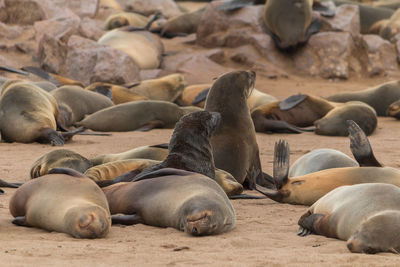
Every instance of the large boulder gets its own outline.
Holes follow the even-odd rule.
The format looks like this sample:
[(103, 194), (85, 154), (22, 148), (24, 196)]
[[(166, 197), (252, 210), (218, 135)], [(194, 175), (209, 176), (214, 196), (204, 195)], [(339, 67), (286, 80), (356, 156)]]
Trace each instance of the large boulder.
[(360, 20), (359, 7), (356, 5), (341, 5), (336, 8), (336, 12), (335, 16), (331, 17), (325, 17), (321, 16), (320, 18), (323, 22), (323, 26), (322, 31), (335, 31), (348, 32), (355, 36), (360, 35)]
[(43, 1), (37, 0), (0, 0), (0, 21), (6, 23), (13, 24), (30, 25), (37, 21), (41, 20), (46, 19), (45, 7)]
[(363, 35), (363, 39), (366, 43), (368, 55), (368, 60), (367, 71), (369, 76), (382, 75), (380, 74), (386, 75), (391, 72), (398, 71), (397, 55), (395, 47), (388, 41), (383, 39), (378, 35), (369, 34), (367, 35)]

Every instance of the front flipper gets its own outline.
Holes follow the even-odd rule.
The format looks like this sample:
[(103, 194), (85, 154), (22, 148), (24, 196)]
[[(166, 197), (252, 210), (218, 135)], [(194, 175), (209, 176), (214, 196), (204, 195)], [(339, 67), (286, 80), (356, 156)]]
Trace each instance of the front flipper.
[(288, 179), (289, 166), (290, 156), (290, 150), (289, 145), (286, 141), (282, 140), (280, 140), (275, 144), (274, 153), (273, 172), (274, 182), (275, 180), (276, 189), (279, 190), (287, 183)]
[(311, 23), (307, 30), (306, 34), (306, 38), (305, 42), (307, 42), (309, 38), (310, 38), (312, 34), (318, 33), (321, 29), (322, 28), (322, 24), (321, 20), (317, 19), (314, 19)]
[(143, 222), (142, 218), (138, 215), (136, 214), (132, 214), (134, 215), (113, 215), (111, 216), (112, 224), (131, 225), (140, 223), (144, 223)]
[(146, 132), (144, 131), (149, 131), (155, 128), (163, 128), (165, 125), (163, 121), (159, 120), (153, 120), (155, 121), (151, 121), (141, 126), (140, 128), (136, 129), (136, 131), (141, 131)]
[(265, 199), (265, 197), (251, 195), (245, 194), (241, 194), (239, 195), (229, 196), (229, 199), (234, 199), (232, 200), (239, 199)]
[(66, 132), (62, 132), (61, 134), (63, 137), (65, 141), (67, 141), (71, 140), (73, 136), (86, 130), (87, 129), (83, 126), (79, 127), (73, 130)]
[(15, 73), (26, 76), (30, 75), (29, 74), (29, 73), (12, 67), (2, 66), (0, 66), (0, 71), (5, 71)]
[(172, 175), (177, 175), (184, 176), (193, 174), (193, 172), (191, 172), (184, 170), (172, 168), (164, 168), (157, 170), (146, 173), (142, 175), (141, 174), (136, 176), (136, 177), (132, 180), (136, 182), (137, 181), (146, 179), (155, 178)]
[(15, 217), (12, 222), (14, 224), (20, 226), (31, 227), (31, 226), (27, 224), (26, 219), (26, 217), (24, 216), (18, 216), (20, 217)]
[(21, 183), (9, 183), (1, 179), (0, 180), (0, 187), (18, 188), (19, 187), (23, 184)]
[(307, 99), (308, 95), (300, 94), (296, 94), (298, 95), (293, 95), (285, 99), (279, 103), (279, 106), (280, 110), (284, 111), (289, 110), (295, 107), (306, 99)]
[(374, 167), (382, 167), (382, 164), (379, 163), (375, 157), (371, 146), (369, 142), (368, 138), (362, 129), (352, 120), (348, 120), (346, 123), (348, 128), (350, 143), (350, 148), (354, 157), (361, 167), (371, 166)]
[(313, 11), (316, 11), (325, 17), (334, 17), (336, 13), (336, 7), (333, 1), (314, 1), (312, 8)]
[(191, 104), (194, 105), (195, 105), (201, 102), (206, 100), (207, 97), (210, 90), (210, 88), (208, 88), (204, 90), (197, 95)]
[(47, 173), (50, 174), (64, 174), (69, 175), (74, 177), (83, 178), (87, 178), (87, 176), (73, 169), (69, 168), (53, 168)]
[(309, 210), (307, 213), (302, 216), (299, 220), (298, 225), (299, 225), (299, 229), (297, 233), (297, 235), (301, 236), (305, 236), (310, 234), (313, 233), (318, 234), (318, 233), (315, 228), (315, 223), (321, 219), (326, 215), (322, 214), (312, 214)]

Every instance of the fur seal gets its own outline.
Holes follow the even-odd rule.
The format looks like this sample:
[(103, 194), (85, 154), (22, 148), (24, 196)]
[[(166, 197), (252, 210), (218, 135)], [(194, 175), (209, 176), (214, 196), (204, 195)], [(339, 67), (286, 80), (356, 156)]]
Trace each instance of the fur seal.
[(264, 179), (260, 161), (258, 145), (256, 139), (254, 126), (250, 115), (250, 111), (246, 101), (254, 87), (256, 73), (252, 71), (234, 71), (222, 75), (213, 84), (207, 97), (205, 106), (205, 110), (211, 112), (219, 112), (221, 115), (221, 126), (215, 132), (210, 140), (212, 147), (215, 165), (218, 168), (227, 171), (241, 184), (246, 182), (249, 188), (254, 188), (256, 180), (260, 183), (264, 184)]
[(144, 146), (138, 147), (124, 152), (113, 154), (105, 154), (97, 156), (91, 159), (90, 160), (93, 165), (94, 166), (114, 161), (129, 159), (148, 159), (152, 160), (163, 161), (167, 157), (168, 153), (168, 144), (159, 144), (161, 145)]
[(104, 109), (87, 116), (86, 118), (76, 124), (95, 131), (123, 131), (146, 130), (150, 130), (157, 127), (160, 128), (173, 128), (176, 122), (184, 115), (200, 109), (196, 107), (180, 107), (172, 103), (164, 101), (152, 101), (138, 101), (121, 104)]
[(78, 171), (84, 173), (88, 169), (92, 167), (92, 163), (88, 159), (77, 153), (70, 150), (64, 149), (57, 149), (45, 154), (39, 158), (33, 163), (30, 171), (30, 175), (31, 179), (39, 177), (48, 174), (49, 171), (54, 168), (70, 168)]
[(93, 113), (102, 109), (113, 106), (113, 102), (108, 98), (102, 95), (90, 91), (84, 90), (80, 87), (76, 86), (62, 86), (57, 89), (50, 92), (52, 96), (56, 99), (61, 114), (59, 115), (63, 118), (63, 122), (66, 127), (70, 126), (76, 122), (82, 120), (85, 116)]
[(145, 27), (149, 21), (147, 17), (137, 13), (131, 12), (119, 12), (109, 16), (106, 20), (104, 24), (104, 29), (106, 30), (110, 30), (121, 27), (126, 26)]
[(341, 93), (330, 96), (327, 98), (329, 101), (340, 102), (344, 103), (350, 101), (360, 101), (365, 103), (374, 108), (378, 116), (386, 116), (386, 112), (389, 106), (396, 101), (400, 99), (400, 81), (391, 81), (374, 87), (359, 91), (345, 93)]
[(76, 238), (98, 238), (105, 237), (109, 231), (111, 224), (109, 208), (107, 201), (102, 191), (94, 182), (87, 178), (77, 178), (66, 175), (58, 174), (47, 175), (28, 181), (19, 188), (12, 197), (9, 204), (9, 210), (14, 218), (13, 223), (22, 226), (31, 226), (41, 228), (50, 231), (64, 232)]
[(314, 122), (315, 128), (315, 133), (320, 135), (341, 136), (347, 136), (348, 132), (346, 122), (348, 120), (352, 120), (356, 122), (368, 136), (373, 133), (377, 126), (377, 120), (376, 113), (374, 109), (368, 105), (362, 102), (353, 101), (351, 102), (347, 102), (345, 105), (336, 107), (336, 108), (330, 111), (322, 118)]
[(270, 189), (257, 185), (256, 189), (270, 198), (276, 201), (285, 203), (305, 205), (311, 205), (320, 198), (329, 192), (338, 187), (345, 185), (380, 182), (400, 186), (400, 171), (396, 169), (388, 167), (355, 167), (335, 168), (323, 170), (305, 175), (296, 177), (288, 178), (289, 162), (289, 147), (286, 142), (280, 141), (276, 146), (274, 160), (274, 170), (275, 190)]
[(318, 234), (343, 240), (347, 240), (347, 247), (351, 252), (373, 254), (380, 252), (392, 252), (398, 254), (400, 250), (400, 242), (397, 236), (399, 230), (400, 220), (400, 189), (396, 186), (388, 184), (378, 183), (370, 183), (339, 187), (328, 193), (311, 206), (301, 217), (298, 222), (299, 228), (298, 235), (304, 236), (311, 233)]
[(70, 138), (77, 132), (72, 132), (60, 134), (56, 131), (57, 127), (57, 122), (62, 122), (57, 103), (52, 95), (38, 87), (30, 83), (19, 80), (12, 80), (5, 83), (1, 92), (0, 107), (0, 128), (2, 139), (8, 142), (17, 142), (28, 143), (33, 142), (50, 143), (53, 145), (64, 145), (64, 138)]
[(102, 36), (98, 41), (99, 44), (107, 45), (124, 52), (133, 58), (133, 59), (141, 69), (155, 69), (159, 67), (161, 62), (162, 55), (164, 50), (163, 45), (159, 37), (147, 31), (128, 31), (123, 29), (116, 29), (109, 31)]
[(121, 223), (125, 224), (142, 223), (149, 225), (161, 227), (172, 227), (195, 236), (212, 235), (223, 233), (233, 229), (236, 221), (235, 212), (227, 196), (218, 184), (207, 176), (182, 170), (168, 168), (152, 172), (158, 177), (134, 182), (116, 184), (103, 189), (109, 203), (111, 214), (121, 213), (131, 216), (113, 216), (113, 223)]
[(288, 176), (289, 177), (303, 176), (304, 175), (322, 170), (333, 168), (350, 167), (356, 167), (360, 165), (357, 162), (345, 154), (337, 150), (331, 149), (316, 149), (302, 156), (295, 161), (290, 168)]
[(138, 94), (127, 88), (126, 87), (112, 84), (100, 82), (95, 82), (85, 88), (86, 90), (96, 92), (102, 94), (110, 99), (111, 99), (114, 104), (119, 104), (123, 103), (136, 101), (141, 100), (148, 100), (148, 98), (142, 95)]

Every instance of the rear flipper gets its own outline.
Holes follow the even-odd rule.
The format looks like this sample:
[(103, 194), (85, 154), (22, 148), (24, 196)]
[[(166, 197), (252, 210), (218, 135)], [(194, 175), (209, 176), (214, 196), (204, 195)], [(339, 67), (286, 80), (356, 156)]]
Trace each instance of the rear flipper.
[(300, 128), (281, 120), (275, 120), (267, 119), (267, 123), (266, 130), (278, 133), (295, 133), (297, 134), (302, 133), (306, 131), (311, 131), (309, 130)]
[(18, 188), (19, 187), (23, 184), (21, 183), (9, 183), (1, 179), (0, 180), (0, 187)]
[(287, 182), (288, 181), (288, 177), (290, 158), (290, 151), (289, 144), (284, 140), (279, 140), (275, 145), (274, 152), (273, 175), (275, 183), (276, 189), (278, 190), (282, 188)]
[(5, 71), (15, 73), (22, 75), (28, 76), (29, 74), (29, 73), (12, 67), (2, 66), (0, 66), (0, 71)]
[(35, 75), (52, 83), (58, 87), (61, 86), (60, 82), (48, 73), (45, 71), (37, 67), (31, 66), (26, 66), (21, 69), (23, 70), (30, 73), (31, 73)]
[(18, 216), (20, 217), (15, 217), (12, 222), (14, 224), (20, 226), (31, 227), (31, 226), (27, 224), (26, 219), (26, 217), (24, 216)]
[(297, 235), (302, 236), (306, 236), (313, 233), (318, 234), (314, 227), (316, 222), (323, 218), (326, 215), (320, 214), (311, 214), (311, 212), (309, 210), (307, 213), (302, 216), (299, 220), (298, 225), (299, 225), (299, 229), (297, 233)]
[(140, 223), (144, 223), (143, 222), (142, 218), (138, 215), (136, 214), (132, 214), (134, 215), (113, 215), (111, 216), (112, 224), (131, 225)]
[(85, 175), (73, 169), (69, 168), (51, 168), (53, 169), (49, 170), (48, 174), (64, 174), (69, 175), (74, 177), (83, 178), (88, 178)]
[(37, 141), (40, 143), (49, 143), (53, 146), (63, 146), (65, 142), (63, 136), (52, 128), (46, 128), (41, 130), (41, 134)]
[(239, 195), (229, 196), (229, 199), (234, 199), (232, 200), (239, 199), (265, 199), (265, 197), (251, 195), (245, 194), (241, 194)]
[(79, 127), (73, 130), (66, 132), (62, 132), (61, 134), (63, 137), (65, 141), (67, 141), (71, 140), (73, 136), (82, 132), (86, 130), (86, 128), (82, 126), (80, 127)]
[(346, 121), (348, 129), (350, 141), (350, 148), (352, 152), (354, 157), (361, 167), (371, 166), (376, 167), (382, 167), (382, 164), (379, 163), (375, 157), (371, 146), (369, 142), (368, 138), (361, 128), (352, 120)]

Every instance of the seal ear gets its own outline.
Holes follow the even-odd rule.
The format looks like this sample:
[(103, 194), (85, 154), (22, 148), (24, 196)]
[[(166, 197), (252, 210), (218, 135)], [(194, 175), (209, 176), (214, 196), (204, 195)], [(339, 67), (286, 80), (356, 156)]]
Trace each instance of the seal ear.
[(357, 123), (352, 120), (347, 120), (346, 123), (348, 128), (350, 143), (350, 148), (354, 157), (361, 167), (371, 166), (376, 167), (382, 167), (382, 164), (379, 163), (375, 157), (371, 146), (367, 136), (361, 128), (357, 124)]
[(276, 189), (278, 190), (280, 189), (287, 183), (288, 179), (289, 165), (290, 153), (289, 144), (284, 140), (280, 140), (276, 143), (275, 144), (274, 155), (273, 172), (273, 176), (275, 181)]

